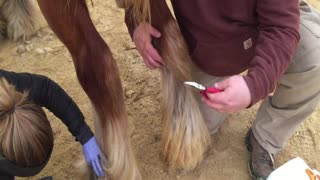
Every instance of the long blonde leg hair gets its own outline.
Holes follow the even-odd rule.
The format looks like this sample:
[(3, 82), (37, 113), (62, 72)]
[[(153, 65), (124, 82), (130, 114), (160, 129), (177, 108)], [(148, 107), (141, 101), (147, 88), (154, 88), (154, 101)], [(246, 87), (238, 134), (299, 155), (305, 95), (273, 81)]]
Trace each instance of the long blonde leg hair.
[(183, 82), (192, 80), (191, 69), (193, 65), (189, 55), (187, 46), (185, 42), (178, 26), (164, 0), (133, 0), (133, 5), (129, 8), (133, 8), (132, 12), (137, 25), (142, 22), (147, 21), (160, 30), (162, 34), (158, 44), (158, 49), (165, 63), (165, 67), (161, 70), (162, 76), (161, 86), (162, 100), (161, 106), (162, 112), (162, 120), (163, 124), (162, 137), (163, 153), (164, 159), (168, 162), (170, 169), (183, 169), (190, 170), (195, 168), (202, 160), (210, 144), (210, 138), (208, 130), (205, 124), (197, 102), (191, 89), (184, 86)]
[(199, 106), (191, 89), (182, 84), (186, 81), (192, 80), (191, 73), (191, 59), (188, 54), (187, 47), (175, 21), (170, 19), (165, 25), (162, 34), (163, 38), (161, 41), (160, 48), (161, 55), (165, 61), (166, 65), (164, 69), (162, 69), (162, 116), (163, 128), (162, 132), (163, 154), (165, 159), (168, 163), (170, 168), (190, 170), (194, 169), (202, 160), (205, 153), (210, 143), (210, 138), (208, 130), (204, 122)]

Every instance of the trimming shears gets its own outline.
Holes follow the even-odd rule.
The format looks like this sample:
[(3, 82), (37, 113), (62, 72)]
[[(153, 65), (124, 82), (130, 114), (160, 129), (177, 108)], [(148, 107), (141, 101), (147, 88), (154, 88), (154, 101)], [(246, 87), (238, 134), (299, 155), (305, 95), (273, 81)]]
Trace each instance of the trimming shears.
[(208, 98), (207, 93), (213, 93), (222, 92), (222, 90), (216, 88), (210, 87), (205, 87), (204, 85), (194, 82), (190, 81), (187, 81), (183, 83), (191, 86), (195, 88), (200, 91), (201, 94), (206, 98)]

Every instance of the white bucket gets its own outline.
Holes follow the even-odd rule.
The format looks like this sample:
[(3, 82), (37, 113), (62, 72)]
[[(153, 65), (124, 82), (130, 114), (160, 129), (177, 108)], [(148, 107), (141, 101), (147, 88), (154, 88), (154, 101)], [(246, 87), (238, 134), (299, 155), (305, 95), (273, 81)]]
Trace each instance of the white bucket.
[(317, 170), (313, 170), (306, 164), (304, 160), (299, 157), (296, 158), (291, 160), (281, 166), (271, 173), (267, 180), (320, 180), (320, 174)]

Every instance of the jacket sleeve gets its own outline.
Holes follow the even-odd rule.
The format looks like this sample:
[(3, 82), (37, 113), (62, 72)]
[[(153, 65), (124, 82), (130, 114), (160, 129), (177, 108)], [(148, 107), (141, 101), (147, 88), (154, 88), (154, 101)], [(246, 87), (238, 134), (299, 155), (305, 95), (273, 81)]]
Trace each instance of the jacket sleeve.
[(44, 76), (26, 73), (19, 73), (9, 72), (1, 70), (1, 75), (5, 77), (11, 84), (15, 86), (18, 91), (29, 91), (29, 98), (35, 103), (41, 106), (46, 108), (50, 111), (57, 117), (66, 125), (73, 136), (82, 144), (86, 143), (94, 135), (86, 123), (83, 115), (79, 108), (69, 95), (63, 90), (60, 86), (50, 79)]
[(300, 38), (299, 33), (299, 0), (257, 0), (257, 11), (256, 11), (258, 18), (258, 37), (256, 43), (254, 59), (251, 61), (248, 73), (244, 78), (250, 90), (252, 99), (252, 104), (254, 104), (266, 96), (273, 91), (280, 77), (286, 70), (294, 53), (298, 42)]

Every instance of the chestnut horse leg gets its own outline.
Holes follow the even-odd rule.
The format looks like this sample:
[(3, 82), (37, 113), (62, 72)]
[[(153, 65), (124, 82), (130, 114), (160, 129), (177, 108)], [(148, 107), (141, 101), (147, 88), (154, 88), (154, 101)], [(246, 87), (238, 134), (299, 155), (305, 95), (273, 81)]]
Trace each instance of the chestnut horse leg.
[[(210, 136), (204, 121), (197, 102), (191, 89), (184, 86), (183, 82), (192, 80), (192, 74), (191, 69), (192, 65), (192, 61), (189, 55), (187, 46), (178, 26), (171, 13), (165, 1), (166, 0), (150, 0), (147, 4), (151, 3), (148, 11), (133, 11), (133, 15), (138, 23), (142, 20), (150, 20), (148, 12), (151, 11), (151, 24), (162, 33), (161, 39), (156, 40), (157, 48), (165, 62), (165, 66), (162, 70), (162, 102), (161, 106), (163, 127), (162, 134), (163, 156), (168, 163), (170, 169), (177, 169), (192, 170), (201, 162), (210, 144)], [(133, 9), (146, 9), (146, 7), (136, 7), (139, 3), (133, 5)]]
[(163, 153), (165, 160), (169, 163), (169, 167), (176, 169), (192, 170), (202, 161), (210, 143), (210, 136), (199, 107), (199, 105), (191, 89), (184, 85), (184, 81), (188, 81), (192, 80), (192, 74), (191, 67), (193, 66), (192, 61), (189, 55), (188, 49), (180, 30), (169, 9), (165, 1), (166, 0), (151, 0), (151, 19), (152, 25), (158, 29), (162, 34), (161, 38), (159, 39), (158, 46), (159, 51), (165, 62), (165, 68), (162, 69), (162, 91), (163, 95), (162, 104), (162, 108), (163, 128), (162, 133)]
[(165, 159), (168, 163), (170, 168), (177, 169), (191, 170), (201, 163), (210, 143), (210, 136), (201, 113), (198, 103), (195, 98), (192, 90), (184, 85), (184, 81), (188, 81), (192, 80), (192, 75), (191, 68), (193, 64), (189, 54), (188, 49), (180, 30), (169, 9), (165, 1), (166, 0), (151, 0), (151, 19), (152, 25), (158, 29), (162, 34), (162, 35), (158, 43), (158, 49), (165, 62), (165, 68), (162, 69), (162, 91), (163, 95), (162, 104), (162, 115), (163, 127), (162, 134), (163, 154)]
[(104, 167), (108, 179), (123, 180), (132, 180), (141, 178), (129, 143), (127, 131), (128, 127), (127, 116), (125, 107), (122, 87), (117, 66), (112, 56), (112, 53), (95, 28), (90, 18), (85, 0), (38, 0), (39, 5), (48, 23), (51, 28), (68, 49), (72, 56), (78, 78), (81, 85), (89, 97), (93, 105), (101, 128), (96, 130), (101, 133), (101, 138), (99, 142), (108, 163), (108, 167)]

